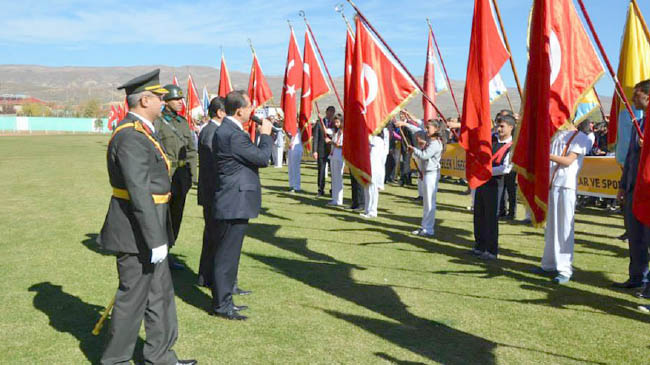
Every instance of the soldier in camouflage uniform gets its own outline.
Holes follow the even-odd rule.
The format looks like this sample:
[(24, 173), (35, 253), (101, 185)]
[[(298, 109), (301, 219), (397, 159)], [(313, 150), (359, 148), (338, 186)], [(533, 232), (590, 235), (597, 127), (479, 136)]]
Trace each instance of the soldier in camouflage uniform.
[[(183, 90), (177, 86), (171, 84), (164, 87), (169, 91), (164, 97), (165, 105), (160, 117), (155, 120), (154, 126), (158, 132), (162, 144), (171, 163), (171, 198), (169, 205), (173, 231), (175, 240), (178, 236), (185, 204), (186, 196), (193, 183), (197, 183), (197, 152), (189, 125), (185, 117), (179, 114), (183, 106)], [(181, 265), (170, 258), (170, 268), (175, 269), (183, 269)]]

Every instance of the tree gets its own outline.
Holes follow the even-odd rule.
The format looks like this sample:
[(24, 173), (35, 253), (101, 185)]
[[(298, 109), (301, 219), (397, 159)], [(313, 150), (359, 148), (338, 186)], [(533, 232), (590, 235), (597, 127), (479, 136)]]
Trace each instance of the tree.
[(83, 117), (90, 118), (94, 118), (101, 117), (100, 112), (101, 108), (100, 107), (100, 102), (96, 99), (92, 99), (85, 101), (81, 106), (81, 116)]

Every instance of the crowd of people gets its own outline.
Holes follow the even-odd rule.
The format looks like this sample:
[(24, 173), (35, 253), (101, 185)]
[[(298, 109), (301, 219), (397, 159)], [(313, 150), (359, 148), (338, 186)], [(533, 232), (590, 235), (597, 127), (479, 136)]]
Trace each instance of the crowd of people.
[[(251, 140), (244, 127), (251, 119), (253, 108), (247, 93), (234, 90), (225, 97), (213, 97), (208, 108), (208, 118), (192, 130), (180, 112), (183, 98), (182, 90), (174, 85), (159, 86), (158, 71), (130, 80), (122, 88), (126, 90), (130, 113), (116, 127), (108, 147), (108, 168), (113, 194), (104, 226), (98, 240), (104, 248), (116, 253), (120, 284), (115, 300), (108, 344), (101, 363), (111, 364), (130, 359), (141, 322), (145, 320), (147, 336), (144, 351), (146, 361), (185, 364), (195, 364), (194, 360), (178, 360), (171, 348), (178, 336), (171, 271), (184, 268), (168, 254), (178, 237), (187, 193), (196, 182), (198, 203), (202, 206), (205, 226), (197, 283), (212, 290), (211, 314), (230, 320), (246, 320), (246, 306), (234, 304), (233, 296), (252, 294), (237, 285), (239, 259), (248, 222), (259, 214), (261, 206), (261, 186), (258, 169), (272, 165), (277, 168), (288, 165), (288, 192), (301, 193), (301, 165), (305, 147), (317, 165), (316, 198), (329, 197), (328, 207), (356, 210), (365, 220), (377, 218), (381, 192), (390, 184), (418, 187), (416, 201), (422, 202), (422, 220), (412, 233), (424, 239), (436, 236), (436, 199), (441, 173), (441, 159), (449, 143), (455, 140), (460, 124), (458, 120), (420, 119), (404, 109), (378, 133), (369, 139), (372, 177), (366, 184), (350, 173), (351, 205), (344, 206), (344, 116), (333, 106), (327, 107), (325, 116), (316, 118), (310, 140), (285, 132), (281, 118), (264, 118), (258, 125), (255, 139)], [(585, 155), (607, 155), (607, 125), (586, 120), (575, 127), (571, 124), (552, 138), (550, 149), (550, 183), (544, 251), (535, 273), (549, 276), (557, 285), (571, 281), (574, 253), (574, 219), (577, 202), (578, 177)], [(517, 205), (516, 176), (512, 162), (512, 146), (519, 116), (509, 110), (502, 110), (495, 116), (492, 143), (492, 178), (472, 191), (474, 246), (467, 252), (482, 260), (497, 260), (499, 255), (499, 220), (514, 220)], [(648, 269), (648, 246), (650, 230), (633, 216), (631, 204), (642, 141), (633, 130), (625, 163), (618, 200), (622, 202), (630, 255), (629, 279), (614, 286), (625, 288), (645, 288), (637, 295), (650, 299), (650, 285), (646, 286)], [(646, 110), (650, 91), (650, 80), (636, 84), (633, 101), (636, 109)], [(326, 184), (329, 174), (331, 187)]]

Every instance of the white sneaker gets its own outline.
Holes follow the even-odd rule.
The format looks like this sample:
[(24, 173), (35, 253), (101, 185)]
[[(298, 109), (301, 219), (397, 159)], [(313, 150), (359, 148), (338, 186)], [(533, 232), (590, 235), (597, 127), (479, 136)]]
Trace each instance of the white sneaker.
[(378, 216), (371, 214), (361, 213), (360, 216), (367, 219), (375, 218)]
[(419, 228), (411, 232), (414, 235), (420, 235), (421, 230), (422, 232), (421, 228)]
[(487, 260), (496, 260), (497, 258), (497, 256), (487, 251), (484, 251), (479, 257), (480, 259)]

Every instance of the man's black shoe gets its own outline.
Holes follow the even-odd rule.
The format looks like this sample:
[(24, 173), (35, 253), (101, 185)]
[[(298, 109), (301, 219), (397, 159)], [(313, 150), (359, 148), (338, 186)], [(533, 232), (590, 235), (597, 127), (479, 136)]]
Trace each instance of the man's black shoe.
[(233, 310), (238, 312), (241, 311), (248, 309), (249, 307), (245, 305), (240, 305), (242, 306), (234, 305), (233, 303)]
[(355, 210), (359, 208), (359, 206), (357, 205), (352, 205), (348, 207), (347, 208), (351, 210)]
[(198, 364), (198, 361), (193, 359), (191, 360), (177, 360), (176, 365), (194, 365)]
[(226, 319), (231, 320), (245, 320), (249, 317), (241, 315), (238, 311), (233, 310), (235, 309), (225, 312), (213, 312), (213, 315)]
[(252, 291), (242, 289), (238, 287), (234, 289), (233, 294), (236, 295), (247, 295), (252, 294)]
[(618, 288), (632, 289), (633, 288), (639, 288), (643, 286), (643, 283), (640, 281), (632, 281), (628, 279), (629, 280), (627, 280), (623, 282), (616, 282), (612, 283), (612, 286)]

